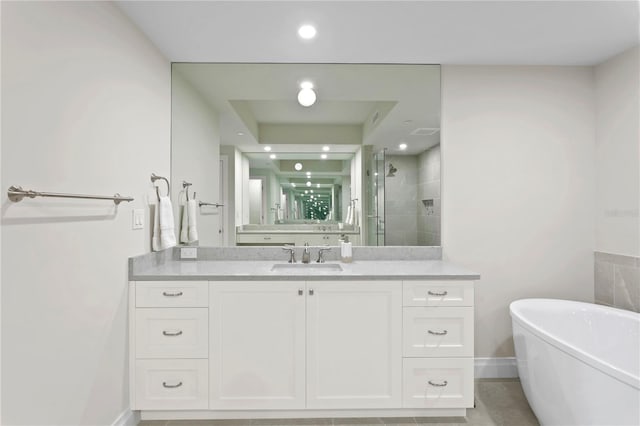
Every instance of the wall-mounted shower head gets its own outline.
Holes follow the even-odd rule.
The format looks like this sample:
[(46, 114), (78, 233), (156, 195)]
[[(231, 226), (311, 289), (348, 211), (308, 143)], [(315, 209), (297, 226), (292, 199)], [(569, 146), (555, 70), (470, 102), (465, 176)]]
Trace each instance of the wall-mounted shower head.
[(386, 177), (395, 177), (395, 172), (396, 174), (397, 170), (390, 162), (389, 165), (389, 169), (387, 174)]

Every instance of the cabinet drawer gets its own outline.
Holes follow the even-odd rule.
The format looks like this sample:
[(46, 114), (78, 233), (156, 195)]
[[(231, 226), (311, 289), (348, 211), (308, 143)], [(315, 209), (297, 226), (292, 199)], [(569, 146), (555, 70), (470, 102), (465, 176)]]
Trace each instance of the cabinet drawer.
[(135, 391), (135, 410), (197, 409), (208, 409), (208, 360), (192, 360), (136, 360)]
[(474, 295), (472, 282), (452, 281), (437, 281), (403, 281), (403, 306), (473, 306)]
[(473, 307), (404, 307), (403, 312), (403, 357), (448, 357), (473, 356), (474, 331), (473, 324)]
[(208, 307), (208, 282), (204, 281), (151, 281), (149, 282), (136, 282), (135, 287), (136, 307)]
[(403, 408), (473, 408), (473, 358), (404, 358), (403, 363)]
[(206, 358), (208, 354), (208, 308), (138, 308), (136, 312), (136, 358)]
[(291, 234), (244, 234), (238, 233), (236, 236), (236, 242), (240, 244), (256, 244), (260, 245), (283, 244), (295, 244), (295, 236)]

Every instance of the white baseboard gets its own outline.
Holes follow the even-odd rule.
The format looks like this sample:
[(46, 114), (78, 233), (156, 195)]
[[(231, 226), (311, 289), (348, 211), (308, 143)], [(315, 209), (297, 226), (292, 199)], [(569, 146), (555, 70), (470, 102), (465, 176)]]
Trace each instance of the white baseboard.
[(501, 358), (475, 358), (475, 363), (474, 368), (475, 378), (517, 378), (518, 376), (517, 366), (515, 357), (503, 357)]
[(112, 424), (112, 426), (136, 426), (140, 421), (140, 414), (138, 411), (134, 411), (127, 409), (121, 413), (118, 417)]

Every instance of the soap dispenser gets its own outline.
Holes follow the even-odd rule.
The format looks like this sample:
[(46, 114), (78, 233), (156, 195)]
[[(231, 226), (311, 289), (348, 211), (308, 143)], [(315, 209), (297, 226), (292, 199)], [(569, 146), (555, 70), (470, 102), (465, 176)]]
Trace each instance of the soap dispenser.
[(305, 242), (305, 247), (302, 256), (302, 263), (306, 264), (310, 263), (310, 254), (308, 241), (306, 244)]
[(345, 236), (345, 238), (344, 242), (341, 242), (341, 261), (344, 263), (351, 263), (353, 259), (352, 256), (352, 246), (351, 242), (349, 242), (348, 236)]

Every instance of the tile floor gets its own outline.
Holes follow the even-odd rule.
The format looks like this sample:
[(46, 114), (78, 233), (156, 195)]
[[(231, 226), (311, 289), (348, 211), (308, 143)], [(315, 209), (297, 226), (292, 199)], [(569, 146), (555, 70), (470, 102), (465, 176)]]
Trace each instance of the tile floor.
[(365, 426), (383, 425), (392, 426), (408, 425), (441, 426), (540, 426), (528, 404), (521, 388), (519, 380), (515, 379), (480, 379), (475, 382), (475, 392), (476, 408), (468, 409), (466, 418), (462, 417), (448, 418), (358, 418), (336, 419), (279, 419), (257, 420), (192, 420), (170, 421), (141, 421), (138, 426), (288, 426), (354, 425)]

